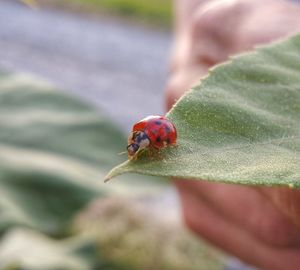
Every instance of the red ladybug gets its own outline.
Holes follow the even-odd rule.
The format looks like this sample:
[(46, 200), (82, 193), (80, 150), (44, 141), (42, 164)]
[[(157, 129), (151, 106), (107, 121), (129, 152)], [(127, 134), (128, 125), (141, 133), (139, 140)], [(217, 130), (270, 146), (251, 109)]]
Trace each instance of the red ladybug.
[(176, 145), (177, 133), (174, 124), (167, 119), (163, 116), (149, 116), (137, 122), (133, 127), (132, 131), (128, 138), (128, 144), (127, 148), (128, 154), (129, 159), (135, 159), (139, 151), (146, 148), (151, 147), (158, 149), (166, 147), (170, 145)]

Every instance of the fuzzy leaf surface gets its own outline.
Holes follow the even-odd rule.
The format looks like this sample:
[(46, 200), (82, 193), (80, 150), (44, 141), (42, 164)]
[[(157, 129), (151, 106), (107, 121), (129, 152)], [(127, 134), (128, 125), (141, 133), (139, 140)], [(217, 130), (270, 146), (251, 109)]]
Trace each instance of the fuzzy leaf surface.
[(234, 57), (229, 61), (214, 68), (207, 77), (202, 80), (200, 84), (189, 91), (179, 100), (166, 116), (177, 126), (178, 136), (178, 143), (177, 147), (163, 149), (160, 153), (150, 156), (146, 153), (142, 155), (135, 161), (128, 161), (115, 168), (108, 174), (108, 178), (127, 172), (132, 172), (153, 175), (190, 179), (202, 179), (221, 182), (245, 184), (272, 185), (287, 185), (291, 187), (300, 187), (300, 35), (255, 50), (255, 51)]

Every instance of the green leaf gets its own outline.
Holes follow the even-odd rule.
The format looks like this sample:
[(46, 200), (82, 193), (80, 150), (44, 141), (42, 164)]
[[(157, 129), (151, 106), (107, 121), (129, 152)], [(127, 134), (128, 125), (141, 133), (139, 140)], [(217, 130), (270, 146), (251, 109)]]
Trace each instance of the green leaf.
[(178, 132), (178, 147), (164, 149), (150, 158), (148, 153), (144, 153), (135, 161), (128, 161), (113, 169), (108, 175), (108, 179), (126, 172), (133, 172), (152, 175), (192, 179), (203, 179), (220, 182), (246, 184), (273, 185), (287, 185), (291, 187), (300, 187), (300, 37), (299, 35), (271, 45), (259, 48), (255, 51), (232, 58), (229, 62), (222, 64), (211, 70), (209, 76), (202, 80), (201, 84), (189, 91), (180, 99), (167, 116), (176, 125)]
[(58, 91), (49, 85), (27, 76), (4, 73), (0, 73), (0, 234), (13, 225), (22, 225), (37, 229), (49, 234), (59, 236), (67, 234), (69, 226), (75, 214), (94, 198), (112, 194), (135, 194), (139, 190), (153, 191), (161, 190), (161, 185), (136, 177), (127, 178), (115, 185), (105, 185), (102, 181), (105, 171), (125, 158), (116, 154), (125, 148), (126, 140), (122, 133), (110, 123), (109, 119), (91, 107), (75, 98)]

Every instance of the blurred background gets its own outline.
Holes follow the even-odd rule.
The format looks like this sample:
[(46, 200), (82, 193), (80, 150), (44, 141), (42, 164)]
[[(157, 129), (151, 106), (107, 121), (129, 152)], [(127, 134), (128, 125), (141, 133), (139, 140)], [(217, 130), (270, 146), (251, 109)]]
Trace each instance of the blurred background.
[(179, 202), (175, 191), (168, 180), (136, 175), (122, 176), (104, 185), (102, 180), (108, 170), (126, 159), (126, 155), (120, 156), (126, 145), (126, 137), (133, 123), (147, 115), (164, 113), (164, 101), (163, 94), (168, 68), (168, 61), (172, 38), (172, 0), (143, 1), (139, 0), (55, 0), (25, 1), (1, 0), (0, 5), (0, 209), (0, 269), (42, 270), (127, 269), (159, 270), (170, 269), (241, 269), (241, 263), (233, 259), (225, 260), (223, 255), (187, 231), (181, 222)]

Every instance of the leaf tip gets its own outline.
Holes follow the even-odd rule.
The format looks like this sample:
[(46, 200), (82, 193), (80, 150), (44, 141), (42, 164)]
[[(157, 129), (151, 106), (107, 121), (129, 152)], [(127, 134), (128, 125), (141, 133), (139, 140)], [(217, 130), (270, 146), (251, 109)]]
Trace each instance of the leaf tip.
[(116, 170), (112, 169), (103, 179), (104, 183), (107, 183), (108, 182), (113, 178), (119, 175), (121, 173), (117, 173), (117, 175), (114, 171)]
[(113, 173), (113, 169), (107, 174), (106, 175), (103, 179), (104, 183), (106, 183), (112, 179), (115, 175), (113, 175), (112, 171)]
[(126, 164), (127, 165), (129, 161), (125, 161), (125, 162), (115, 167), (109, 172), (108, 173), (104, 178), (104, 183), (108, 182), (108, 181), (117, 176), (126, 172), (127, 172), (126, 168)]
[(110, 179), (111, 181), (111, 177), (108, 175), (104, 177), (104, 183), (107, 183)]

